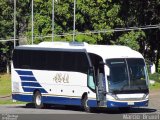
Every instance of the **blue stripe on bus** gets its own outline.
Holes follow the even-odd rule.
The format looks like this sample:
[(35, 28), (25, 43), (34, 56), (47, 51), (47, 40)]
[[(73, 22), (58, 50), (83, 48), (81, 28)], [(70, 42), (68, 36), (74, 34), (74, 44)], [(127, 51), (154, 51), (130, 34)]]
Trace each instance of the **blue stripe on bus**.
[[(81, 99), (79, 98), (68, 98), (62, 97), (48, 96), (42, 96), (42, 102), (45, 103), (57, 104), (68, 105), (79, 105), (80, 107), (81, 103)], [(29, 102), (33, 102), (33, 95), (29, 95), (19, 94), (12, 94), (12, 99), (20, 101)]]
[(76, 105), (80, 106), (81, 104), (81, 99), (79, 98), (69, 98), (63, 97), (49, 96), (43, 96), (42, 98), (42, 102), (45, 103), (56, 104), (69, 105)]
[[(33, 91), (37, 89), (40, 90), (41, 93), (47, 93), (47, 91), (43, 88), (27, 88), (23, 86), (34, 87), (43, 87), (39, 84), (34, 76), (32, 71), (28, 71), (16, 70), (16, 71), (18, 74), (21, 80), (22, 84), (22, 88), (24, 92), (35, 92)], [(31, 83), (31, 82), (28, 81), (32, 81), (34, 81)], [(27, 81), (29, 82), (25, 82), (23, 81)], [(34, 83), (33, 82), (36, 82), (38, 83)]]
[(43, 88), (32, 88), (26, 87), (22, 87), (25, 93), (26, 92), (32, 92), (32, 94), (35, 90), (39, 90), (41, 93), (47, 93), (47, 91)]
[(38, 81), (34, 78), (36, 77), (24, 76), (20, 76), (21, 80), (24, 81)]
[(33, 102), (33, 95), (28, 95), (16, 94), (12, 94), (12, 99), (25, 102)]
[(35, 82), (22, 82), (22, 86), (26, 86), (37, 87), (42, 87), (39, 83)]
[[(45, 103), (57, 104), (70, 105), (76, 105), (80, 106), (81, 104), (81, 98), (68, 98), (64, 97), (50, 96), (42, 96), (42, 102)], [(17, 94), (12, 94), (12, 99), (19, 100), (17, 101), (33, 102), (33, 95), (29, 95)], [(116, 108), (121, 107), (129, 107), (128, 103), (126, 102), (118, 102), (112, 101), (108, 101), (106, 102), (107, 106), (107, 107), (111, 108), (116, 107)], [(131, 106), (134, 107), (148, 106), (148, 100), (140, 102), (134, 102), (134, 105)], [(91, 107), (97, 107), (96, 104), (96, 100), (89, 100), (88, 103), (90, 104), (87, 104)]]
[(20, 75), (33, 75), (32, 71), (26, 71), (16, 70), (16, 72)]
[[(42, 102), (45, 103), (55, 104), (68, 105), (74, 105), (81, 106), (81, 98), (68, 98), (64, 97), (50, 96), (42, 96)], [(33, 102), (33, 95), (17, 94), (12, 94), (12, 98), (19, 101), (32, 102)], [(89, 100), (90, 103), (92, 103), (92, 106), (89, 107), (96, 107), (96, 100), (91, 100), (91, 101)]]
[(93, 107), (97, 107), (97, 101), (95, 100), (88, 100), (88, 103), (87, 101), (88, 106)]

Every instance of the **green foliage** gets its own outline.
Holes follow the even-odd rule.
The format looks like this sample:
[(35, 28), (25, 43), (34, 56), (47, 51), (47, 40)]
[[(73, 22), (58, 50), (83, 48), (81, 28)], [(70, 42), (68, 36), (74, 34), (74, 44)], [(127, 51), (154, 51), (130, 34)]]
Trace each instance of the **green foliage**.
[(91, 44), (95, 44), (96, 43), (96, 39), (95, 41), (94, 36), (90, 35), (77, 35), (75, 39), (77, 40), (75, 41), (82, 42), (86, 42)]
[(140, 47), (139, 42), (144, 39), (145, 35), (146, 34), (142, 31), (135, 31), (137, 32), (132, 31), (130, 32), (128, 32), (128, 33), (121, 36), (119, 38), (117, 42), (117, 44), (119, 44), (131, 47), (133, 49), (138, 51)]
[(149, 74), (149, 79), (152, 80), (156, 81), (156, 82), (160, 83), (160, 74), (159, 73), (155, 73), (153, 74)]
[[(105, 33), (93, 34), (88, 34), (76, 35), (76, 41), (83, 41), (95, 44), (119, 44), (129, 46), (135, 50), (139, 50), (147, 59), (156, 63), (160, 58), (160, 36), (159, 38), (160, 30), (158, 29), (142, 30), (122, 32), (114, 32), (108, 31), (115, 28), (122, 28), (143, 26), (153, 24), (160, 24), (160, 16), (158, 11), (160, 8), (160, 0), (148, 0), (144, 1), (130, 0), (117, 1), (109, 0), (76, 0), (76, 32), (83, 32), (103, 30), (109, 30)], [(34, 43), (38, 43), (42, 41), (51, 41), (52, 27), (52, 0), (34, 0)], [(65, 33), (73, 34), (73, 0), (55, 0), (55, 27), (54, 33), (59, 35)], [(17, 22), (16, 26), (17, 30), (16, 37), (18, 38), (24, 36), (28, 38), (28, 43), (31, 43), (31, 0), (17, 0), (17, 15), (16, 13)], [(0, 39), (7, 39), (13, 37), (13, 20), (14, 0), (0, 0)], [(0, 54), (6, 57), (4, 53), (11, 53), (12, 47), (7, 44), (5, 45), (0, 43)], [(55, 41), (72, 41), (72, 35), (68, 36), (59, 37), (55, 36)], [(156, 50), (158, 51), (156, 56), (154, 52)], [(51, 36), (49, 37), (43, 37), (45, 36)]]
[(1, 50), (2, 54), (6, 54), (9, 50), (9, 46), (8, 46), (4, 43), (2, 43), (0, 48), (0, 52)]
[(9, 1), (4, 0), (0, 0), (0, 12), (1, 10), (0, 15), (0, 38), (4, 38), (4, 39), (12, 36), (13, 34), (12, 30), (13, 31), (12, 25), (13, 27), (12, 15), (13, 17), (13, 11), (12, 7), (11, 9), (12, 5)]
[(160, 89), (160, 74), (159, 73), (155, 73), (153, 74), (149, 74), (149, 78), (150, 80), (154, 80), (155, 82), (156, 83), (151, 85), (150, 83), (150, 85), (151, 90), (154, 89)]
[[(120, 7), (118, 4), (114, 4), (111, 0), (100, 0), (96, 1), (90, 0), (85, 1), (83, 0), (77, 0), (76, 9), (76, 31), (79, 32), (97, 30), (111, 29), (112, 28), (118, 24), (122, 24), (124, 22), (118, 17), (119, 9), (120, 11)], [(34, 10), (35, 14), (34, 19), (34, 36), (51, 36), (52, 30), (52, 0), (35, 0), (34, 3), (36, 9)], [(55, 2), (55, 31), (54, 29), (55, 34), (70, 33), (72, 33), (73, 25), (73, 0), (63, 0), (63, 2), (61, 1)], [(91, 43), (97, 43), (97, 41), (101, 41), (107, 37), (105, 36), (112, 36), (113, 34), (112, 32), (108, 32), (103, 34), (87, 35), (77, 35), (76, 38), (77, 41), (85, 41)], [(64, 41), (62, 40), (70, 41), (72, 40), (72, 36), (65, 36), (67, 37), (61, 37), (60, 40)], [(28, 31), (27, 30), (26, 35), (31, 35), (30, 32), (32, 31)], [(31, 29), (31, 22), (29, 25), (29, 29)]]

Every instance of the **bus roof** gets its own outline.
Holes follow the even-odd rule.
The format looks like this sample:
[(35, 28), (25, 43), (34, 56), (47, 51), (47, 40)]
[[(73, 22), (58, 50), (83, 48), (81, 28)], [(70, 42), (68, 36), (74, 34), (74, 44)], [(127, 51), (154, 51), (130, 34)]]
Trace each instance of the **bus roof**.
[(72, 43), (66, 42), (42, 42), (36, 45), (27, 45), (17, 46), (16, 49), (33, 49), (33, 48), (38, 50), (39, 49), (53, 49), (51, 48), (56, 49), (62, 49), (67, 51), (67, 49), (69, 50), (73, 50), (73, 51), (77, 49), (78, 50), (82, 49), (86, 49), (87, 52), (90, 53), (96, 54), (101, 56), (104, 59), (121, 58), (143, 58), (143, 56), (138, 52), (126, 46), (116, 45), (94, 45), (85, 43), (71, 42)]

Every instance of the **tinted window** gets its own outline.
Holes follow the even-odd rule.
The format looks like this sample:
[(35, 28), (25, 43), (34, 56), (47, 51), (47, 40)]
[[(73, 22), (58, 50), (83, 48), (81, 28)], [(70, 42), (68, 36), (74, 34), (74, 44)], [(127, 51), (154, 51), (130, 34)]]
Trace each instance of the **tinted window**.
[(98, 55), (91, 53), (89, 53), (89, 54), (91, 61), (91, 62), (94, 67), (95, 71), (95, 75), (97, 75), (97, 71), (99, 68), (100, 71), (98, 72), (104, 73), (104, 67), (102, 67), (100, 66), (100, 62), (104, 60)]
[(30, 52), (32, 56), (30, 56), (31, 63), (30, 66), (31, 69), (37, 69), (41, 70), (45, 69), (46, 65), (46, 52), (44, 51), (27, 51)]
[(63, 52), (63, 54), (62, 61), (63, 59), (62, 66), (62, 70), (69, 71), (75, 71), (76, 69), (76, 54), (77, 54), (79, 53), (69, 52)]
[(15, 50), (13, 56), (13, 64), (15, 68), (28, 69), (48, 70), (65, 71), (75, 71), (85, 73), (87, 73), (89, 65), (89, 63), (86, 54), (83, 52), (73, 52), (55, 51), (46, 51), (28, 50)]
[(85, 73), (87, 73), (89, 66), (88, 60), (86, 54), (82, 52), (63, 52), (62, 61), (63, 59), (62, 66), (62, 70), (69, 71), (75, 71)]
[(62, 57), (62, 52), (52, 51), (45, 51), (46, 55), (47, 53), (46, 60), (46, 64), (45, 69), (48, 70), (55, 70), (60, 71), (61, 69), (61, 63), (62, 59), (61, 55)]
[(30, 68), (31, 62), (31, 56), (29, 52), (23, 50), (19, 51), (21, 50), (15, 50), (13, 54), (13, 59), (14, 67), (17, 68)]
[(75, 66), (76, 64), (76, 71), (86, 73), (88, 72), (89, 64), (87, 57), (85, 53), (78, 53), (80, 54), (76, 54), (76, 61), (75, 59), (76, 63)]

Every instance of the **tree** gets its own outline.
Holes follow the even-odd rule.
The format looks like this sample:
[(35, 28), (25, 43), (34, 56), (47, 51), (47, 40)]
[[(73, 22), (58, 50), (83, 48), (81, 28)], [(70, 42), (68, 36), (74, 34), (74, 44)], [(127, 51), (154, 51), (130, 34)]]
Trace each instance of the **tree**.
[[(149, 25), (156, 24), (160, 24), (160, 0), (148, 0), (142, 1), (134, 0), (130, 1), (126, 0), (121, 1), (115, 0), (77, 0), (76, 9), (76, 32), (82, 32), (87, 33), (90, 31), (105, 30), (109, 30), (105, 33), (91, 34), (81, 34), (75, 36), (76, 41), (85, 42), (96, 44), (118, 44), (130, 46), (132, 48), (139, 51), (143, 54), (145, 58), (155, 63), (158, 72), (158, 62), (160, 58), (160, 29), (138, 30), (134, 31), (118, 32), (110, 32), (110, 29), (119, 28), (136, 27)], [(38, 43), (45, 40), (51, 41), (52, 27), (52, 0), (34, 0), (34, 42)], [(73, 0), (56, 0), (55, 3), (55, 34), (59, 35), (64, 33), (73, 34)], [(28, 36), (27, 37), (29, 41), (31, 37), (31, 0), (18, 0), (17, 3), (17, 38)], [(13, 6), (14, 8), (13, 0), (0, 0), (0, 11), (2, 11), (0, 14), (0, 38), (6, 39), (13, 37)], [(12, 44), (4, 43), (0, 43), (1, 48), (0, 55), (4, 57), (5, 56), (4, 51), (8, 51), (5, 53), (10, 53), (10, 49), (12, 52)], [(72, 41), (72, 35), (68, 36), (55, 36), (55, 41), (59, 40), (66, 41)], [(49, 37), (44, 37), (42, 36), (51, 36)]]
[[(2, 12), (0, 14), (0, 38), (3, 39), (8, 39), (13, 38), (13, 34), (14, 32), (13, 28), (14, 24), (13, 19), (14, 13), (13, 15), (14, 5), (14, 1), (12, 0), (0, 0), (0, 9)], [(28, 13), (29, 13), (30, 9), (28, 8), (30, 5), (30, 0), (18, 0), (17, 3), (17, 15), (16, 13), (17, 21), (17, 30), (16, 37), (19, 38), (21, 36), (23, 36), (26, 29), (29, 21), (29, 17), (30, 17)], [(9, 72), (10, 61), (11, 59), (11, 55), (13, 48), (13, 43), (11, 42), (0, 42), (0, 47), (1, 45), (0, 52), (1, 62), (6, 66), (6, 70), (4, 67), (3, 72), (5, 71)]]
[(140, 48), (140, 41), (141, 43), (143, 39), (144, 41), (145, 35), (146, 34), (142, 31), (135, 31), (137, 32), (132, 31), (130, 32), (129, 32), (126, 34), (124, 34), (121, 36), (119, 38), (116, 42), (116, 44), (118, 44), (128, 46), (132, 48), (133, 49), (138, 51)]
[[(85, 32), (95, 30), (111, 29), (112, 28), (119, 25), (122, 22), (118, 16), (118, 14), (120, 7), (119, 5), (115, 4), (110, 0), (90, 0), (86, 1), (82, 0), (77, 0), (76, 11), (76, 31), (79, 32)], [(35, 10), (34, 11), (35, 14), (34, 18), (35, 22), (34, 29), (34, 35), (37, 36), (45, 36), (49, 35), (51, 36), (52, 31), (51, 27), (52, 23), (52, 0), (35, 0), (34, 3)], [(55, 2), (55, 33), (57, 34), (68, 33), (72, 33), (73, 29), (73, 0), (62, 0), (64, 1)], [(113, 32), (108, 32), (103, 34), (99, 34), (91, 35), (93, 34), (85, 35), (78, 35), (76, 36), (76, 40), (81, 41), (85, 41), (81, 39), (88, 38), (87, 42), (93, 43), (110, 42), (109, 39), (111, 35), (112, 37)], [(62, 37), (59, 39), (63, 40), (72, 41), (71, 36), (66, 36), (68, 37)], [(30, 35), (30, 31), (26, 34)], [(43, 41), (43, 38), (39, 38), (42, 39), (39, 41)]]
[[(131, 1), (125, 0), (121, 1), (115, 1), (115, 3), (119, 4), (121, 7), (120, 12), (120, 16), (119, 16), (124, 22), (124, 27), (134, 27), (150, 25), (155, 25), (160, 23), (160, 0), (147, 0), (143, 1), (133, 0)], [(158, 71), (158, 61), (160, 58), (160, 40), (159, 36), (160, 32), (160, 29), (149, 29), (147, 30), (143, 30), (145, 37), (143, 37), (143, 40), (139, 43), (140, 47), (139, 51), (144, 54), (144, 57), (152, 62), (156, 63), (156, 71)], [(154, 52), (157, 51), (156, 53)], [(120, 34), (119, 36), (121, 36)]]
[[(0, 15), (0, 39), (4, 39), (11, 38), (13, 35), (13, 30), (12, 25), (13, 27), (12, 17), (13, 13), (12, 15), (12, 6), (10, 1), (9, 0), (5, 1), (4, 0), (0, 0), (0, 12), (1, 10)], [(9, 42), (0, 42), (0, 62), (1, 66), (4, 66), (1, 68), (1, 72), (7, 71), (8, 73), (9, 71), (9, 63), (11, 55), (10, 52), (11, 50), (10, 49), (12, 45), (11, 44), (13, 43)]]
[(9, 0), (0, 0), (0, 12), (1, 10), (0, 15), (0, 37), (1, 39), (5, 39), (9, 38), (13, 36), (13, 26), (12, 28), (13, 24), (12, 19), (13, 11), (11, 3)]

